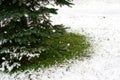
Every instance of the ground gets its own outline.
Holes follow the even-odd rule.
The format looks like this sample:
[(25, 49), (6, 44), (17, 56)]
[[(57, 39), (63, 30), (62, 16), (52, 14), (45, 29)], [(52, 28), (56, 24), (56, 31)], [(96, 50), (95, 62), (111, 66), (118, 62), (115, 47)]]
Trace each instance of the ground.
[(94, 49), (94, 53), (91, 58), (83, 61), (76, 60), (70, 65), (62, 65), (59, 67), (52, 67), (48, 69), (40, 69), (37, 71), (36, 72), (32, 71), (27, 71), (23, 73), (17, 73), (10, 75), (2, 73), (0, 73), (0, 80), (119, 80), (120, 78), (120, 63), (119, 65), (120, 57), (120, 27), (119, 29), (120, 23), (120, 0), (74, 0), (75, 6), (74, 4), (73, 8), (64, 7), (59, 10), (59, 15), (53, 17), (52, 19), (54, 22), (54, 24), (59, 23), (61, 23), (69, 27), (71, 27), (71, 31), (85, 34), (89, 36), (91, 41), (92, 42), (93, 42)]

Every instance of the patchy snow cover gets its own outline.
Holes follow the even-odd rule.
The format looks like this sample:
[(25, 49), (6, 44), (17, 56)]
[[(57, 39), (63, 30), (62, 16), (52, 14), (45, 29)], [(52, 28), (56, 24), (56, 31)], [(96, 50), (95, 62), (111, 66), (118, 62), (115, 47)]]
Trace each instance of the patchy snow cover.
[(28, 71), (21, 73), (20, 72), (10, 75), (0, 72), (0, 80), (119, 80), (120, 78), (120, 62), (119, 64), (120, 58), (120, 27), (119, 29), (120, 23), (120, 0), (74, 0), (74, 2), (76, 5), (72, 8), (64, 7), (59, 10), (59, 15), (53, 17), (54, 24), (58, 23), (62, 23), (69, 27), (71, 27), (71, 31), (72, 31), (89, 35), (91, 37), (92, 37), (91, 41), (93, 41), (94, 49), (95, 53), (93, 54), (92, 58), (83, 61), (75, 60), (72, 64), (66, 65), (67, 64), (62, 65), (59, 67), (52, 67), (48, 69), (40, 69), (37, 71), (36, 72), (32, 71)]

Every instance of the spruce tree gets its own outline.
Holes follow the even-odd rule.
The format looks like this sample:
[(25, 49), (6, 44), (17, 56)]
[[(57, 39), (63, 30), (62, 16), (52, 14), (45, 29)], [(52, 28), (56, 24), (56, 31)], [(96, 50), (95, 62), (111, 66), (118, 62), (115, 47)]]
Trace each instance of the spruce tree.
[(12, 70), (10, 68), (18, 67), (21, 65), (20, 62), (21, 61), (27, 61), (34, 57), (38, 57), (41, 55), (39, 54), (43, 52), (47, 49), (50, 49), (51, 46), (48, 45), (47, 42), (52, 36), (58, 36), (62, 35), (66, 32), (65, 28), (60, 25), (52, 25), (51, 22), (50, 18), (50, 14), (57, 14), (57, 9), (48, 7), (46, 6), (51, 5), (62, 6), (66, 5), (69, 6), (73, 3), (70, 2), (73, 0), (0, 0), (0, 66), (3, 71), (7, 68), (8, 70)]

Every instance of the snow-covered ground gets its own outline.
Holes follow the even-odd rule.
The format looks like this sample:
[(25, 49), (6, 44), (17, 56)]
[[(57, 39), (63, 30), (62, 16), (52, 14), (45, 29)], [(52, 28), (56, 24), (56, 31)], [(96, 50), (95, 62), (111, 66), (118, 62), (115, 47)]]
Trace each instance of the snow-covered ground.
[(68, 65), (62, 65), (59, 67), (52, 67), (48, 69), (40, 69), (37, 71), (36, 72), (32, 71), (27, 71), (23, 73), (17, 73), (10, 75), (2, 73), (0, 73), (0, 80), (119, 80), (120, 78), (120, 33), (120, 27), (119, 29), (120, 23), (120, 0), (74, 0), (75, 6), (74, 4), (73, 8), (65, 7), (61, 8), (58, 15), (53, 17), (52, 19), (54, 22), (54, 24), (59, 23), (61, 23), (71, 28), (72, 31), (80, 33), (87, 34), (92, 38), (94, 46), (94, 51), (95, 51), (91, 58), (83, 61), (75, 60), (72, 64)]

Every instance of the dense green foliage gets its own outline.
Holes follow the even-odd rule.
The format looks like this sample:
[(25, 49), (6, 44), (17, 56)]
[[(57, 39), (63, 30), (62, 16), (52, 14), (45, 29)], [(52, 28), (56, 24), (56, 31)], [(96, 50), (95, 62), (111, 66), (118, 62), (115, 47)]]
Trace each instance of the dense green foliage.
[(34, 57), (39, 57), (41, 53), (45, 52), (46, 50), (51, 49), (51, 45), (50, 47), (46, 42), (46, 40), (51, 39), (51, 37), (56, 36), (58, 36), (57, 37), (62, 35), (66, 32), (64, 27), (61, 25), (52, 25), (50, 19), (50, 14), (57, 14), (57, 9), (47, 7), (47, 5), (54, 5), (61, 6), (65, 5), (69, 6), (73, 3), (70, 2), (73, 0), (0, 0), (0, 66), (3, 71), (7, 68), (10, 72), (12, 70), (8, 67), (17, 67), (21, 66), (20, 61), (28, 61)]
[(39, 68), (45, 68), (49, 67), (53, 65), (60, 65), (66, 63), (68, 63), (66, 62), (70, 60), (68, 59), (76, 59), (78, 58), (83, 59), (83, 57), (85, 58), (86, 56), (86, 58), (90, 57), (90, 53), (89, 50), (91, 46), (91, 45), (87, 40), (85, 35), (71, 33), (67, 33), (59, 37), (53, 37), (45, 41), (47, 44), (48, 45), (52, 47), (48, 49), (45, 52), (41, 53), (42, 54), (38, 57), (35, 57), (33, 58), (29, 61), (27, 61), (21, 62), (21, 66), (19, 68), (11, 70), (13, 71), (11, 72), (21, 71), (33, 69), (36, 70)]

